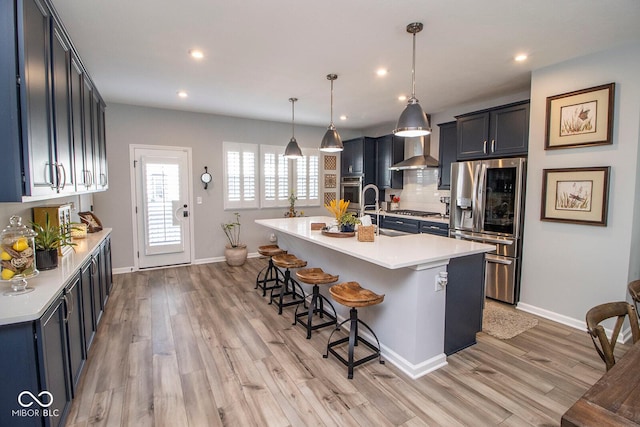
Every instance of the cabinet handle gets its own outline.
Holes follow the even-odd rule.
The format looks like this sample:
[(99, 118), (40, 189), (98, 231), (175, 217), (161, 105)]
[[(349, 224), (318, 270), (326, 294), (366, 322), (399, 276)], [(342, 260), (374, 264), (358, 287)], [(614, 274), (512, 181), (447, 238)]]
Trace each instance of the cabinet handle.
[(65, 313), (66, 311), (63, 321), (65, 322), (63, 323), (68, 323), (70, 312), (68, 308), (69, 307), (69, 303), (66, 295), (63, 295), (64, 302), (65, 308)]
[[(45, 166), (45, 179), (46, 183), (50, 185), (51, 189), (56, 189), (57, 187), (53, 180), (52, 172), (51, 168), (52, 164), (46, 161)], [(54, 162), (53, 166), (56, 168), (56, 176), (58, 173), (57, 166)], [(49, 179), (47, 181), (47, 175)], [(47, 172), (47, 168), (48, 170), (49, 168), (48, 173)]]
[(496, 140), (492, 139), (491, 144), (491, 151), (492, 153), (495, 152), (495, 141)]
[(106, 186), (106, 182), (107, 182), (106, 178), (106, 174), (102, 173), (100, 175), (100, 184), (102, 187)]
[(60, 175), (58, 175), (58, 189), (63, 190), (64, 190), (66, 183), (66, 172), (65, 168), (63, 164), (58, 164), (57, 166), (58, 170), (62, 170), (62, 179), (60, 179)]
[(487, 143), (486, 139), (483, 143), (483, 153), (486, 154), (487, 154)]

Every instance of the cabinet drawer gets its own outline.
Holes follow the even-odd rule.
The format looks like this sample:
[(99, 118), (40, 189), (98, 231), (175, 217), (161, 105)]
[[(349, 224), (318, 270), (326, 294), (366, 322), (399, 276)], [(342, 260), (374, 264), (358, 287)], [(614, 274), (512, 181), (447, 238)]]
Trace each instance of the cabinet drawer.
[(425, 221), (421, 221), (420, 229), (420, 233), (430, 234), (448, 237), (448, 228), (449, 230), (448, 224), (444, 223)]
[(420, 232), (420, 221), (416, 220), (400, 218), (390, 217), (381, 217), (382, 228), (386, 228), (416, 234)]

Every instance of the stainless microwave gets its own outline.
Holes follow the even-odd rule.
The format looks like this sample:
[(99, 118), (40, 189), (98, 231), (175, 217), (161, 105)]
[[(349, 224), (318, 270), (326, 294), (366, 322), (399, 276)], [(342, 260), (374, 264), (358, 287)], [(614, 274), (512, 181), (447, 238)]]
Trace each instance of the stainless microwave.
[(341, 179), (340, 190), (340, 198), (346, 201), (350, 202), (348, 210), (353, 211), (359, 211), (361, 206), (362, 184), (362, 177), (344, 177)]

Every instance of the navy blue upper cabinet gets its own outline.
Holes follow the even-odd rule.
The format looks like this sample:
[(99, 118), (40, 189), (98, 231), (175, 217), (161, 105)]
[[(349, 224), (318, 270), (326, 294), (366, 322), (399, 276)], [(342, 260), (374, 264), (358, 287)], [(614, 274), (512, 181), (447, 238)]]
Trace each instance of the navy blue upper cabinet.
[(343, 142), (344, 149), (341, 153), (341, 176), (358, 176), (364, 174), (364, 144), (365, 138), (361, 137), (359, 138), (351, 139)]
[(439, 171), (438, 190), (449, 190), (450, 188), (451, 168), (450, 167), (451, 163), (456, 161), (457, 151), (457, 123), (455, 121), (446, 123), (439, 124)]
[[(94, 191), (105, 189), (106, 185), (85, 186), (84, 180), (83, 163), (78, 172), (76, 151), (84, 148), (75, 137), (78, 131), (74, 126), (74, 96), (78, 96), (77, 85), (78, 70), (85, 81), (89, 79), (62, 25), (48, 0), (7, 0), (0, 2), (0, 70), (5, 84), (0, 89), (0, 149), (3, 154), (0, 158), (0, 202), (17, 202), (49, 198), (84, 191)], [(106, 184), (106, 152), (104, 136), (104, 114), (96, 125), (97, 152), (105, 154), (105, 160), (98, 160), (102, 182)], [(91, 94), (99, 105), (95, 110), (104, 112), (104, 104), (94, 87)], [(72, 56), (76, 71), (72, 71)]]
[(389, 170), (390, 166), (403, 160), (404, 158), (404, 138), (391, 135), (386, 135), (376, 139), (376, 163), (377, 167), (376, 184), (380, 189), (403, 189), (403, 171), (393, 171)]
[(529, 119), (529, 102), (525, 101), (488, 110), (457, 116), (457, 160), (464, 160), (527, 155), (528, 149)]

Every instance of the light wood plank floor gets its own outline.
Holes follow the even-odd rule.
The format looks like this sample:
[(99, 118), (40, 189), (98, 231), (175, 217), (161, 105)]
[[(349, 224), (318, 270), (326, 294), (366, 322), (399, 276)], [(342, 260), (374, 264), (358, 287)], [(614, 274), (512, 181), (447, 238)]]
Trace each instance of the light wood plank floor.
[(374, 361), (356, 368), (353, 381), (346, 378), (346, 368), (334, 358), (322, 359), (330, 327), (316, 333), (307, 341), (302, 326), (291, 326), (294, 308), (288, 307), (281, 316), (254, 287), (256, 274), (266, 263), (266, 259), (249, 259), (243, 267), (229, 267), (224, 263), (209, 264), (114, 275), (114, 286), (67, 420), (67, 426), (105, 425), (110, 426), (382, 426), (522, 426), (559, 425), (561, 415), (604, 373), (604, 365), (598, 357), (587, 334), (540, 318), (538, 326), (504, 342), (480, 332), (477, 344), (448, 358), (449, 365), (418, 380), (412, 380), (390, 364), (381, 365)]

